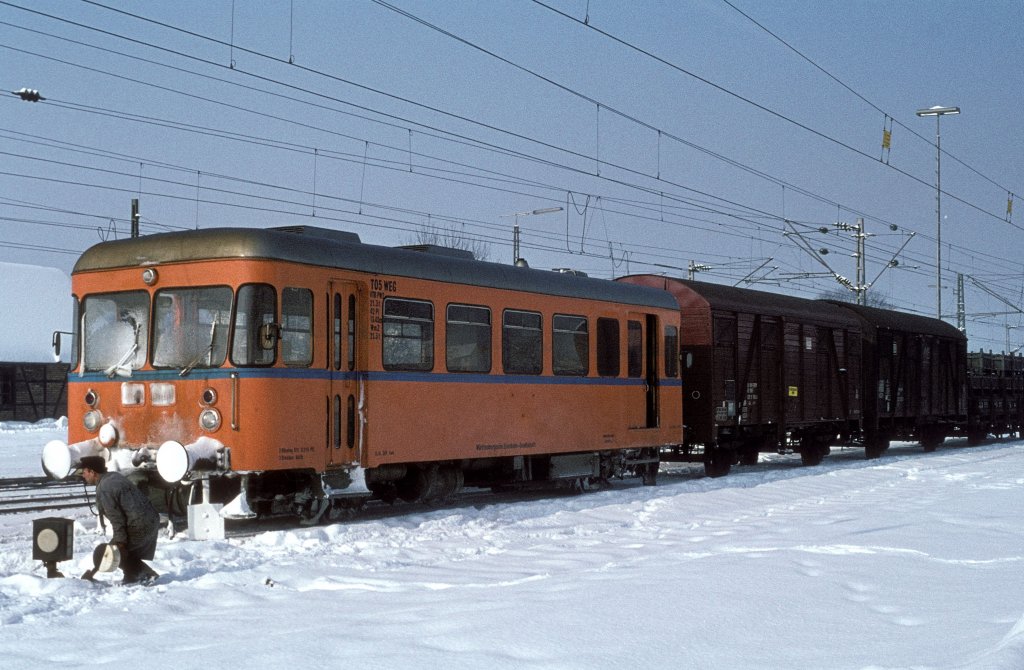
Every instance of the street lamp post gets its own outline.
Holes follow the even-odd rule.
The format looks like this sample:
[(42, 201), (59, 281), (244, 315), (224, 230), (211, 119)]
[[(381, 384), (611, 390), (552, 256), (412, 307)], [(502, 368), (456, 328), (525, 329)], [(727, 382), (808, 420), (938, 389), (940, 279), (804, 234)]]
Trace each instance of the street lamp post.
[(513, 264), (516, 264), (520, 259), (520, 229), (518, 219), (521, 216), (539, 215), (563, 211), (563, 207), (550, 207), (509, 214), (503, 216), (510, 216), (514, 217), (513, 241)]
[(936, 308), (937, 318), (942, 319), (942, 290), (941, 267), (941, 145), (940, 120), (942, 115), (960, 114), (960, 107), (947, 107), (935, 106), (930, 108), (917, 110), (916, 114), (920, 117), (935, 116), (936, 120), (936, 215), (937, 221), (936, 244)]

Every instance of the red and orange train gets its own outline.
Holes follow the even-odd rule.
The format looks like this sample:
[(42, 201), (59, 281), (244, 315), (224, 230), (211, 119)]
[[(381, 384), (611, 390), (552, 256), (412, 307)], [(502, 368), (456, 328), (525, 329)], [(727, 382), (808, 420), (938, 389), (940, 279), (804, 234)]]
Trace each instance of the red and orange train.
[(869, 457), (879, 457), (893, 439), (918, 440), (929, 450), (951, 435), (980, 436), (1021, 430), (1023, 368), (1012, 356), (999, 364), (1007, 378), (969, 369), (965, 336), (944, 322), (914, 315), (648, 275), (611, 281), (478, 261), (466, 252), (431, 246), (392, 248), (363, 244), (355, 234), (310, 227), (263, 229), (226, 228), (170, 233), (101, 243), (84, 252), (71, 279), (76, 307), (72, 365), (68, 383), (69, 443), (53, 442), (44, 447), (43, 467), (52, 477), (67, 477), (82, 456), (103, 454), (111, 467), (171, 491), (200, 481), (206, 501), (226, 505), (222, 514), (244, 516), (294, 512), (312, 521), (369, 499), (423, 501), (447, 498), (464, 486), (502, 488), (554, 482), (582, 485), (633, 474), (653, 485), (661, 460), (702, 461), (710, 475), (724, 475), (733, 464), (757, 462), (759, 452), (798, 451), (806, 464), (817, 464), (833, 445), (861, 446)]

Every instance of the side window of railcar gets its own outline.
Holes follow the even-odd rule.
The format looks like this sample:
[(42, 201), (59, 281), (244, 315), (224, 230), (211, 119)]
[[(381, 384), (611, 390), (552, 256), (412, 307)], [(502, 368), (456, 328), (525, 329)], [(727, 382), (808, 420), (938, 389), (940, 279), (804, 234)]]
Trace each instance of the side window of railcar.
[(601, 376), (614, 377), (618, 376), (620, 371), (620, 337), (618, 320), (609, 318), (599, 318), (597, 321), (596, 346), (598, 374)]
[(665, 375), (669, 378), (674, 378), (679, 376), (679, 343), (678, 328), (675, 326), (666, 326), (664, 334), (664, 345)]
[(553, 315), (552, 358), (553, 373), (559, 375), (586, 376), (589, 372), (589, 335), (587, 318), (581, 316), (559, 315)]
[(313, 352), (312, 337), (313, 311), (313, 295), (311, 290), (299, 288), (283, 288), (282, 293), (282, 311), (281, 334), (282, 358), (285, 365), (306, 366), (311, 365)]
[(643, 374), (643, 335), (642, 324), (638, 321), (629, 320), (627, 324), (627, 359), (628, 371), (627, 373), (629, 377), (641, 377)]
[(342, 295), (336, 292), (333, 297), (333, 366), (335, 370), (340, 370), (342, 361), (342, 350), (341, 346), (342, 342)]
[(489, 308), (476, 306), (449, 304), (447, 308), (446, 347), (446, 365), (448, 370), (454, 372), (489, 372), (491, 368), (491, 313)]
[(265, 349), (260, 346), (260, 326), (275, 323), (276, 313), (276, 293), (273, 286), (262, 284), (243, 285), (238, 291), (236, 303), (235, 323), (232, 343), (231, 358), (232, 363), (237, 366), (259, 366), (272, 365), (275, 360), (275, 348)]
[(425, 371), (433, 369), (433, 327), (434, 323), (433, 306), (430, 302), (396, 298), (386, 298), (384, 302), (383, 329), (383, 365), (386, 370), (404, 370)]
[(349, 371), (355, 370), (356, 356), (356, 299), (354, 295), (349, 295), (348, 300), (348, 310), (347, 333), (348, 337), (347, 360), (347, 366)]
[(508, 374), (540, 374), (542, 370), (542, 317), (539, 313), (505, 309), (503, 316), (503, 336), (502, 347), (503, 371)]

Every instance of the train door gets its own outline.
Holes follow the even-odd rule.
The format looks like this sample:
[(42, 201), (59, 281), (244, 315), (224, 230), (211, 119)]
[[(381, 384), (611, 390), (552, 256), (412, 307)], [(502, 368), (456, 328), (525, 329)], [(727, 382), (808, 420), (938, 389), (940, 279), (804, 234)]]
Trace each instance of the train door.
[(641, 391), (631, 395), (629, 403), (629, 425), (633, 428), (654, 428), (658, 426), (659, 410), (659, 368), (657, 359), (659, 348), (658, 344), (659, 332), (656, 315), (647, 314), (630, 313), (627, 323), (627, 376), (634, 380), (642, 380)]
[(327, 405), (327, 463), (334, 465), (360, 462), (362, 452), (362, 436), (360, 414), (362, 401), (358, 370), (361, 356), (358, 334), (361, 330), (358, 287), (357, 283), (333, 279), (329, 284), (328, 297), (328, 362), (330, 384)]

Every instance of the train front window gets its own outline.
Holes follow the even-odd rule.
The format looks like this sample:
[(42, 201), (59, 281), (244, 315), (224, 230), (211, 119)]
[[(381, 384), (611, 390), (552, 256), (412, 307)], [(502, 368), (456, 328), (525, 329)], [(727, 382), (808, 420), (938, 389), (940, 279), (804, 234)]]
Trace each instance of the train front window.
[(117, 293), (99, 294), (87, 296), (83, 302), (83, 347), (84, 367), (86, 371), (102, 371), (109, 376), (130, 376), (132, 371), (140, 368), (145, 363), (149, 337), (149, 295), (144, 291), (130, 291)]
[(194, 368), (208, 368), (221, 366), (226, 358), (232, 294), (231, 289), (225, 285), (216, 287), (163, 289), (157, 292), (154, 299), (154, 337), (153, 366), (164, 368), (179, 368), (186, 373)]

